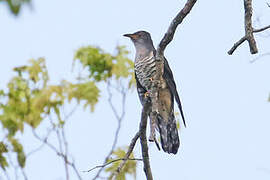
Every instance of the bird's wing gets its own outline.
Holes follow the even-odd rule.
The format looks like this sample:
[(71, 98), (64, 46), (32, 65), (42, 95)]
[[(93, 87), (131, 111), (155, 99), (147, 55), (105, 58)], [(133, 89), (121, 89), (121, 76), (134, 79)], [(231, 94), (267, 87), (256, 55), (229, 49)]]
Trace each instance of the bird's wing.
[(147, 91), (140, 83), (137, 77), (136, 73), (135, 71), (135, 76), (137, 89), (138, 95), (141, 103), (143, 106), (145, 102), (144, 102), (147, 98), (144, 97), (144, 95)]
[(180, 109), (180, 114), (181, 114), (184, 125), (186, 128), (186, 125), (183, 111), (181, 102), (177, 91), (176, 86), (174, 79), (173, 74), (169, 66), (168, 62), (166, 58), (164, 58), (164, 72), (163, 76), (166, 81), (169, 88), (171, 92), (175, 98), (178, 105), (179, 111)]

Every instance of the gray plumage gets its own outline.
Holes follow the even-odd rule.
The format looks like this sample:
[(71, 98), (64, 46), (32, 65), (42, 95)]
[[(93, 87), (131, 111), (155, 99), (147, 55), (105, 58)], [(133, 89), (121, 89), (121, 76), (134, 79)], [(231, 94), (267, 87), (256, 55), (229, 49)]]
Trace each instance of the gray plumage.
[[(158, 105), (159, 113), (157, 117), (157, 129), (160, 133), (162, 148), (165, 152), (170, 153), (176, 154), (178, 150), (180, 144), (176, 122), (174, 115), (174, 98), (175, 98), (179, 108), (185, 126), (185, 121), (183, 113), (182, 107), (179, 96), (177, 91), (172, 72), (170, 68), (166, 59), (165, 58), (164, 66), (163, 81), (162, 79), (163, 84), (161, 84), (162, 87), (159, 92), (158, 97)], [(152, 81), (151, 80), (154, 76), (156, 72), (155, 59), (155, 49), (151, 37), (149, 33), (145, 31), (139, 31), (132, 34), (125, 34), (124, 36), (130, 37), (134, 44), (136, 49), (135, 64), (134, 62), (135, 76), (137, 85), (137, 89), (140, 100), (143, 105), (147, 101), (151, 101), (149, 97), (144, 95), (150, 90)]]

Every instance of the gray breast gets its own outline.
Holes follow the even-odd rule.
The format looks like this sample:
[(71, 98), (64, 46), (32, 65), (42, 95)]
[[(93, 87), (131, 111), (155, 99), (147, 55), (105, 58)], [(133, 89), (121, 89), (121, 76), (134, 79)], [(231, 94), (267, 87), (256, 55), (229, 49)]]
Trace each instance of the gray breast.
[(155, 62), (155, 58), (152, 53), (150, 55), (144, 58), (138, 59), (135, 60), (135, 72), (138, 80), (141, 85), (147, 90), (149, 90), (151, 86), (151, 82), (150, 78), (153, 78), (154, 74), (156, 71)]

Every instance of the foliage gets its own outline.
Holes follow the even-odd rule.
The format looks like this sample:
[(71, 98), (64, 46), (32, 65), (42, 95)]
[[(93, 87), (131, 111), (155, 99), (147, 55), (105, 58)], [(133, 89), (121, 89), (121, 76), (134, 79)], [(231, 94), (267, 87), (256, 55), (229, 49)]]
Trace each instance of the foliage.
[[(0, 90), (0, 126), (3, 130), (4, 138), (0, 143), (0, 166), (4, 171), (9, 164), (6, 158), (6, 153), (12, 153), (16, 155), (17, 163), (21, 168), (25, 167), (27, 158), (25, 154), (23, 146), (17, 138), (15, 138), (18, 132), (24, 133), (24, 127), (27, 123), (34, 131), (41, 125), (43, 121), (47, 121), (51, 117), (56, 117), (55, 127), (61, 128), (65, 122), (61, 116), (61, 110), (64, 105), (72, 101), (77, 103), (77, 105), (83, 105), (83, 107), (89, 109), (93, 112), (95, 105), (99, 102), (100, 92), (99, 84), (113, 79), (117, 81), (125, 80), (129, 83), (128, 88), (134, 87), (135, 81), (133, 75), (133, 62), (125, 56), (129, 53), (122, 47), (117, 47), (117, 54), (114, 56), (105, 52), (99, 48), (89, 46), (80, 48), (75, 54), (73, 62), (79, 62), (83, 68), (87, 69), (87, 75), (76, 82), (70, 82), (66, 80), (62, 80), (59, 84), (49, 84), (49, 76), (44, 58), (40, 58), (36, 60), (30, 58), (29, 63), (30, 64), (14, 68), (15, 75), (8, 83), (5, 89)], [(136, 164), (129, 163), (128, 167), (132, 167), (127, 173), (134, 173)], [(115, 153), (116, 156), (119, 156), (120, 151)]]
[(14, 15), (18, 15), (21, 9), (21, 6), (25, 4), (29, 4), (31, 0), (0, 0), (0, 3), (6, 3), (8, 6), (10, 10)]
[(6, 145), (2, 142), (0, 142), (0, 164), (1, 168), (5, 170), (5, 167), (9, 166), (8, 165), (8, 164), (5, 157), (4, 158), (3, 154), (8, 152)]
[(121, 78), (128, 79), (129, 81), (129, 88), (130, 88), (135, 85), (135, 79), (133, 71), (133, 67), (134, 67), (133, 61), (127, 58), (128, 51), (126, 51), (124, 46), (118, 46), (117, 49), (117, 54), (114, 56), (108, 53), (106, 53), (101, 49), (97, 47), (89, 46), (85, 46), (87, 47), (83, 47), (79, 48), (74, 57), (74, 61), (79, 61), (82, 65), (84, 68), (88, 68), (89, 75), (88, 73), (89, 78), (97, 82), (104, 81), (108, 80), (107, 79), (112, 77), (118, 80)]
[[(126, 164), (125, 164), (123, 168), (118, 174), (116, 178), (116, 180), (122, 180), (126, 179), (126, 175), (130, 174), (131, 175), (135, 178), (134, 179), (136, 178), (136, 168), (137, 162), (132, 160), (128, 160)], [(113, 163), (108, 167), (104, 170), (110, 174), (110, 175), (108, 179), (111, 180), (113, 177), (114, 172), (116, 171), (121, 162), (122, 161), (117, 161)], [(119, 148), (117, 149), (113, 152), (112, 157), (114, 159), (120, 159), (124, 157), (126, 153), (126, 151), (128, 147), (124, 148)], [(130, 159), (132, 159), (134, 158), (134, 154), (132, 153), (131, 152)], [(110, 161), (109, 159), (108, 162)]]

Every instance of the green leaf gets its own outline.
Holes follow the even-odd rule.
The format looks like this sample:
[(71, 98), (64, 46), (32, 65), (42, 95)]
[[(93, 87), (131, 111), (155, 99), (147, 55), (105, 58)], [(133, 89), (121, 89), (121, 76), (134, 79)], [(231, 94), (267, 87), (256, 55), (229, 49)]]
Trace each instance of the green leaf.
[(83, 66), (83, 67), (87, 67), (89, 71), (89, 77), (94, 79), (94, 80), (98, 82), (99, 81), (105, 80), (110, 77), (111, 77), (112, 61), (113, 59), (111, 55), (107, 53), (103, 52), (104, 51), (99, 48), (90, 46), (85, 46), (87, 47), (82, 47), (76, 51), (74, 58), (74, 61), (78, 60), (79, 61), (80, 61)]
[(13, 147), (13, 151), (16, 152), (22, 152), (23, 151), (23, 147), (22, 146), (18, 141), (17, 139), (13, 138), (9, 138), (9, 140), (11, 143)]
[(25, 167), (26, 157), (24, 152), (18, 152), (17, 154), (17, 158), (18, 164), (21, 166), (19, 167), (23, 167), (21, 168)]
[[(135, 180), (136, 176), (136, 170), (137, 162), (132, 160), (128, 160), (122, 169), (120, 173), (119, 172), (116, 178), (118, 180), (122, 180), (126, 179), (126, 175), (132, 175), (134, 178)], [(104, 171), (109, 173), (109, 178), (107, 178), (111, 180), (113, 178), (113, 174), (117, 169), (121, 162), (122, 161), (117, 161), (113, 163), (105, 169), (106, 170)], [(124, 157), (126, 153), (127, 147), (123, 148), (119, 148), (114, 151), (112, 155), (112, 159), (119, 159), (124, 158)], [(134, 155), (133, 152), (130, 156), (130, 158), (134, 158)], [(110, 161), (109, 159), (108, 162)]]
[(8, 150), (5, 144), (3, 143), (5, 142), (0, 142), (0, 154), (7, 152), (8, 152)]
[(117, 80), (120, 78), (127, 79), (128, 81), (128, 87), (130, 88), (135, 86), (134, 69), (134, 65), (133, 61), (128, 58), (127, 56), (129, 52), (127, 50), (126, 51), (124, 46), (118, 46), (117, 49), (117, 54), (114, 56), (104, 52), (103, 50), (97, 47), (89, 46), (85, 46), (87, 47), (82, 47), (77, 50), (74, 57), (74, 61), (79, 61), (82, 65), (83, 67), (88, 69), (90, 79), (96, 82), (105, 81), (109, 78), (113, 77)]
[(14, 15), (18, 15), (18, 14), (20, 11), (22, 5), (30, 2), (30, 0), (6, 0), (7, 3), (10, 10)]
[(89, 106), (92, 112), (94, 111), (94, 107), (98, 101), (98, 99), (100, 95), (100, 91), (94, 82), (90, 81), (85, 81), (87, 82), (73, 84), (66, 81), (63, 81), (63, 83), (65, 87), (65, 92), (67, 93), (67, 97), (70, 102), (73, 99), (75, 99), (79, 104), (82, 100), (85, 108)]
[(11, 143), (13, 147), (13, 151), (17, 153), (17, 158), (18, 164), (21, 166), (19, 167), (24, 167), (25, 165), (26, 158), (25, 154), (23, 150), (23, 146), (21, 145), (17, 139), (13, 138), (9, 138), (9, 140)]
[(0, 153), (0, 165), (3, 170), (5, 170), (6, 167), (8, 167), (8, 164), (5, 157)]

